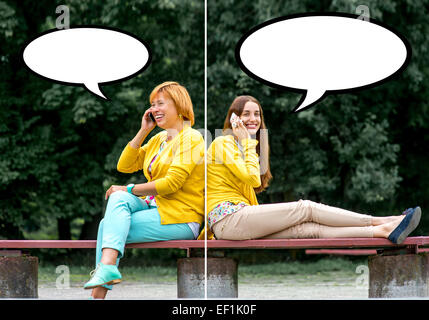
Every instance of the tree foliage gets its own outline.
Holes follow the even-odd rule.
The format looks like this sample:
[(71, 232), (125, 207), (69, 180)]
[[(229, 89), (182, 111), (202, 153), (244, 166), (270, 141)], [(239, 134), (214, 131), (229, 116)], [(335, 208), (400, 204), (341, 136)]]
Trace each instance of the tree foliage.
[[(178, 81), (188, 89), (193, 100), (197, 129), (204, 126), (204, 2), (199, 0), (144, 0), (122, 1), (70, 0), (66, 2), (50, 0), (29, 1), (0, 0), (0, 171), (0, 238), (22, 238), (25, 232), (36, 230), (53, 221), (58, 221), (59, 238), (70, 238), (70, 224), (77, 219), (85, 220), (80, 238), (94, 238), (97, 224), (104, 211), (104, 192), (110, 184), (144, 181), (143, 174), (124, 175), (116, 172), (116, 163), (124, 146), (136, 133), (151, 90), (159, 83), (170, 80)], [(227, 109), (236, 95), (251, 94), (261, 101), (270, 136), (271, 166), (274, 177), (268, 190), (258, 196), (261, 203), (299, 200), (304, 198), (354, 210), (381, 215), (398, 214), (401, 209), (416, 205), (428, 209), (429, 171), (428, 154), (429, 98), (428, 67), (429, 1), (389, 0), (366, 1), (371, 17), (393, 27), (409, 40), (412, 48), (412, 61), (401, 75), (375, 88), (347, 94), (330, 95), (311, 109), (295, 114), (289, 113), (302, 97), (298, 94), (268, 87), (249, 77), (240, 70), (234, 55), (235, 46), (243, 34), (253, 27), (272, 18), (301, 12), (340, 12), (355, 13), (360, 0), (261, 0), (255, 1), (233, 0), (208, 1), (207, 48), (207, 121), (209, 131), (214, 138), (215, 129), (222, 128)], [(146, 71), (129, 80), (102, 88), (111, 101), (103, 101), (82, 88), (56, 84), (35, 76), (22, 64), (21, 51), (28, 40), (49, 29), (55, 28), (56, 8), (60, 3), (70, 7), (70, 25), (102, 25), (118, 28), (136, 35), (150, 45), (153, 56), (152, 63)], [(424, 218), (419, 232), (429, 232), (429, 218)]]

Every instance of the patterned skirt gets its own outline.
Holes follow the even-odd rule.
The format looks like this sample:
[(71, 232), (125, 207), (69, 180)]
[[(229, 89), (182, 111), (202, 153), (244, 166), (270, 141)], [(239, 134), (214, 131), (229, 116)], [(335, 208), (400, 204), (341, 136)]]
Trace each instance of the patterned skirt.
[(229, 201), (225, 201), (217, 205), (213, 210), (208, 213), (208, 226), (211, 228), (214, 224), (222, 219), (227, 216), (234, 213), (242, 208), (247, 205), (243, 202), (241, 202), (237, 204), (235, 204)]

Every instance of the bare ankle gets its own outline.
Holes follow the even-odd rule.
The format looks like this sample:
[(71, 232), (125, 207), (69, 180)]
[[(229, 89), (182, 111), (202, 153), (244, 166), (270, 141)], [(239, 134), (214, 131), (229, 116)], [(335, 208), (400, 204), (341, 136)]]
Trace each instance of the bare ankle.
[(102, 258), (101, 256), (100, 262), (106, 265), (112, 265), (116, 264), (116, 262), (118, 255), (118, 251), (114, 249), (108, 248), (104, 248), (102, 251)]
[(378, 226), (391, 223), (394, 222), (401, 221), (403, 217), (404, 216), (387, 216), (385, 217), (373, 217), (372, 221), (372, 225), (374, 226)]
[(379, 225), (375, 226), (374, 229), (374, 237), (378, 237), (387, 238), (391, 233), (400, 223), (405, 217), (406, 216), (394, 216), (392, 217), (387, 217), (391, 219), (390, 220), (389, 222)]
[(387, 223), (390, 221), (387, 221), (386, 217), (372, 217), (372, 225), (375, 226), (379, 226)]
[(387, 231), (385, 224), (380, 224), (382, 225), (377, 225), (373, 227), (373, 237), (378, 238), (387, 238), (389, 234)]
[(91, 296), (95, 299), (105, 299), (108, 289), (103, 287), (97, 287), (93, 289)]

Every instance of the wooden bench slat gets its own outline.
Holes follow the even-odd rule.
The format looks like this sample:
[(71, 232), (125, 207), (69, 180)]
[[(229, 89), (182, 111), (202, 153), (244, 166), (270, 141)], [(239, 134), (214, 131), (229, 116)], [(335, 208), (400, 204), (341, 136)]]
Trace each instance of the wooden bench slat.
[[(338, 255), (343, 255), (347, 256), (352, 255), (366, 255), (364, 256), (372, 255), (376, 255), (378, 250), (374, 249), (307, 249), (306, 248), (305, 253), (309, 255), (319, 254)], [(422, 248), (417, 250), (419, 254), (420, 253), (429, 253), (429, 248)]]
[(318, 254), (339, 255), (364, 255), (368, 256), (369, 255), (373, 255), (377, 254), (377, 250), (375, 249), (306, 249), (305, 252), (308, 255)]
[[(377, 238), (334, 238), (330, 239), (271, 239), (241, 240), (237, 241), (231, 240), (207, 240), (207, 248), (237, 248), (235, 249), (244, 248), (300, 249), (323, 248), (375, 248), (398, 247), (387, 239)], [(0, 248), (9, 248), (13, 249), (28, 248), (96, 248), (96, 240), (0, 240)], [(149, 242), (143, 243), (127, 244), (126, 248), (178, 248), (182, 249), (199, 248), (205, 248), (205, 240), (171, 240), (169, 241)], [(429, 236), (422, 236), (418, 237), (409, 237), (399, 246), (425, 246), (429, 245)]]
[[(294, 249), (317, 248), (363, 248), (370, 247), (375, 248), (398, 247), (398, 245), (392, 244), (389, 240), (381, 238), (334, 238), (330, 239), (269, 239), (247, 240), (238, 241), (222, 240), (208, 241), (208, 248), (285, 248)], [(400, 246), (416, 245), (419, 246), (429, 245), (429, 237), (421, 236), (423, 237), (408, 237)]]
[[(16, 249), (21, 248), (92, 248), (92, 249), (96, 248), (96, 240), (0, 240), (0, 248), (12, 248)], [(173, 240), (169, 241), (165, 241), (153, 242), (130, 244), (125, 245), (128, 248), (178, 248), (182, 249), (195, 248), (204, 248), (204, 241), (190, 240)]]

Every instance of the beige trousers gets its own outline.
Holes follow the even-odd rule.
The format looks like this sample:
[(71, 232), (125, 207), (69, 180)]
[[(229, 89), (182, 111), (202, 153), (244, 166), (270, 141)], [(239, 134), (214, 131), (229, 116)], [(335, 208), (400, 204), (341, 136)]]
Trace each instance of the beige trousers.
[(295, 238), (331, 238), (354, 237), (373, 237), (372, 218), (370, 215), (361, 214), (307, 200), (300, 200), (296, 202), (257, 205), (244, 207), (238, 211), (225, 217), (213, 225), (212, 229), (217, 239), (234, 240), (240, 240), (264, 238), (276, 239)]

